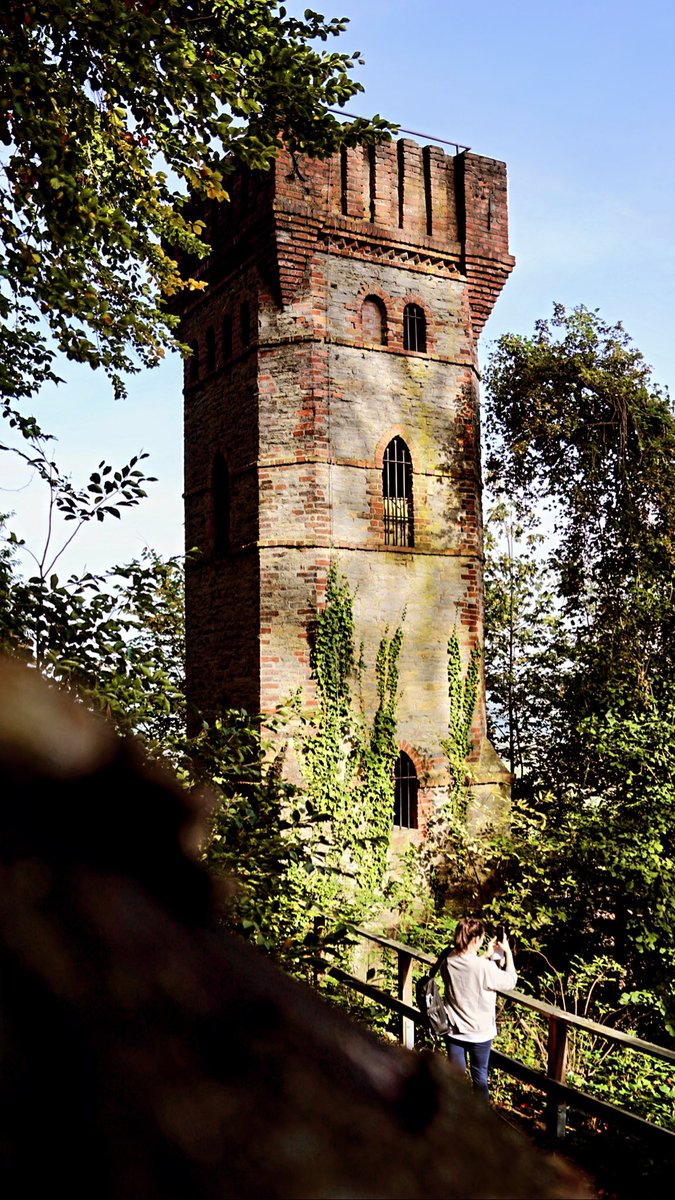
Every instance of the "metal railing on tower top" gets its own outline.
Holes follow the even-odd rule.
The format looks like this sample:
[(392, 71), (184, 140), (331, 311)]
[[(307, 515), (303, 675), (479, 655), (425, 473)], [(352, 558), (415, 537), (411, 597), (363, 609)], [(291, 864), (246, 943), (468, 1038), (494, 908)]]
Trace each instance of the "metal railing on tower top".
[[(451, 147), (453, 147), (456, 154), (470, 151), (471, 147), (457, 142), (426, 133), (409, 129), (393, 123), (396, 127), (398, 133), (403, 133), (415, 137), (420, 138), (427, 142), (432, 142)], [(351, 113), (340, 109), (327, 109), (331, 114), (347, 118), (351, 120), (358, 120), (362, 119), (360, 115)]]

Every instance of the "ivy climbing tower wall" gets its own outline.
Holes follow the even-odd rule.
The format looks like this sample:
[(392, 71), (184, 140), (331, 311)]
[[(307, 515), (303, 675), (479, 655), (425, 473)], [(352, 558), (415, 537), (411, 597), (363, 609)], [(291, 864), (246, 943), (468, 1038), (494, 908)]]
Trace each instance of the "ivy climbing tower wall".
[[(195, 269), (209, 286), (181, 301), (182, 338), (194, 347), (185, 376), (185, 500), (187, 549), (197, 548), (187, 575), (187, 674), (189, 699), (202, 710), (221, 704), (268, 712), (300, 686), (311, 705), (310, 641), (313, 616), (322, 604), (330, 562), (334, 560), (354, 591), (357, 638), (363, 642), (365, 708), (375, 705), (373, 665), (381, 636), (405, 618), (398, 723), (400, 745), (415, 764), (428, 804), (447, 783), (447, 766), (440, 747), (448, 728), (447, 643), (456, 626), (464, 656), (483, 638), (482, 536), (477, 340), (514, 262), (508, 250), (506, 171), (503, 163), (465, 152), (454, 155), (407, 139), (381, 146), (344, 151), (328, 160), (292, 160), (284, 151), (269, 174), (240, 173), (233, 179), (230, 203), (212, 206), (208, 236), (213, 253)], [(477, 770), (481, 757), (485, 787), (504, 783), (497, 760), (486, 747), (484, 697), (481, 690), (472, 736)]]

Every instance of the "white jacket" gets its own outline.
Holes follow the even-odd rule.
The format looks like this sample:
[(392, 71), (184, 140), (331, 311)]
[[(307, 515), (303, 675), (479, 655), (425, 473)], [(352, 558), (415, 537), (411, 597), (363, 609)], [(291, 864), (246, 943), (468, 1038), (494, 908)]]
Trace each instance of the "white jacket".
[(472, 953), (448, 955), (439, 970), (445, 986), (445, 1005), (457, 1032), (451, 1035), (464, 1041), (477, 1043), (490, 1040), (496, 1036), (496, 998), (498, 992), (507, 992), (516, 987), (517, 977), (515, 970), (502, 970), (491, 959)]

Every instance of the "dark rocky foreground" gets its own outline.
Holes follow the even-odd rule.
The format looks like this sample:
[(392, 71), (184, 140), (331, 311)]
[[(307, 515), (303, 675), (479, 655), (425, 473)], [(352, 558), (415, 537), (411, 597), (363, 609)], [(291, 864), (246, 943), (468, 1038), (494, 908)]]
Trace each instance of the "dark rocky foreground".
[(197, 813), (175, 783), (144, 768), (136, 745), (115, 739), (107, 726), (41, 682), (35, 673), (7, 663), (0, 671), (0, 1175), (8, 1197), (59, 1192), (100, 1200), (200, 1200), (299, 1198), (581, 1198), (593, 1195), (580, 1175), (541, 1152), (475, 1100), (442, 1058), (384, 1047), (239, 941), (217, 932), (210, 880), (190, 855)]

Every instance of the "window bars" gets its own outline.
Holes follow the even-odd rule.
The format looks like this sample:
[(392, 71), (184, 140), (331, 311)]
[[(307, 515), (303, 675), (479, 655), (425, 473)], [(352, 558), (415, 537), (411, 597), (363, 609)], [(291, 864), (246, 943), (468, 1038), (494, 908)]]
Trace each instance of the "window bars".
[(385, 545), (402, 546), (414, 546), (414, 521), (412, 475), (412, 461), (409, 449), (403, 439), (397, 436), (389, 443), (384, 453), (383, 466), (384, 534)]
[(404, 350), (426, 352), (427, 347), (426, 330), (426, 320), (424, 311), (418, 304), (410, 303), (405, 306), (403, 321), (403, 340)]
[(418, 829), (418, 800), (419, 782), (415, 766), (412, 760), (404, 751), (400, 751), (394, 770), (394, 815), (393, 824), (399, 828)]

